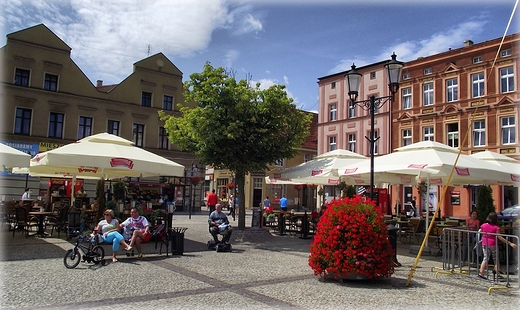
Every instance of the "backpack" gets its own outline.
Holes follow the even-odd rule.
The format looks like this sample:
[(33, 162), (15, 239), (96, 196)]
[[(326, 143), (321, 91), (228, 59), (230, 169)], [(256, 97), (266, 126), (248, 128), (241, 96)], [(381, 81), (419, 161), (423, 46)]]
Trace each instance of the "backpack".
[(151, 228), (150, 233), (151, 237), (150, 238), (151, 241), (162, 241), (166, 239), (167, 232), (166, 225), (164, 224), (158, 224)]

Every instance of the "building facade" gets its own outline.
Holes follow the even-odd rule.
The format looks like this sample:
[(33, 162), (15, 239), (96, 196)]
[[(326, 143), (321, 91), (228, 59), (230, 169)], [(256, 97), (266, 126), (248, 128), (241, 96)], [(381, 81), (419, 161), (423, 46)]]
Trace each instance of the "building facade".
[[(485, 150), (501, 153), (520, 160), (518, 137), (519, 96), (518, 75), (519, 33), (477, 44), (467, 40), (462, 47), (427, 57), (423, 57), (405, 63), (400, 88), (393, 103), (387, 103), (376, 111), (374, 124), (377, 138), (374, 154), (378, 156), (386, 154), (399, 147), (425, 140), (430, 140), (461, 148), (464, 153), (469, 154)], [(369, 113), (358, 107), (349, 107), (347, 85), (344, 72), (318, 78), (320, 104), (318, 129), (319, 135), (318, 154), (337, 148), (347, 149), (369, 157), (369, 143), (364, 137), (370, 133)], [(477, 186), (469, 185), (461, 187), (449, 187), (441, 211), (442, 215), (467, 216), (476, 203)], [(360, 90), (359, 101), (373, 95), (379, 97), (388, 95), (388, 80), (383, 69), (385, 62), (380, 62), (356, 69), (363, 75)], [(518, 188), (509, 186), (492, 186), (497, 211), (518, 202)], [(409, 185), (391, 186), (391, 206), (409, 202), (414, 196), (420, 197), (418, 188)], [(434, 194), (433, 205), (438, 202), (444, 186), (431, 186), (430, 191)], [(421, 204), (425, 209), (430, 200), (425, 198)], [(393, 208), (394, 214), (399, 209)]]
[[(176, 103), (183, 102), (183, 94), (182, 72), (161, 53), (156, 54), (134, 63), (133, 72), (117, 85), (105, 85), (99, 80), (94, 86), (71, 58), (71, 48), (44, 25), (40, 24), (8, 35), (6, 45), (0, 49), (0, 56), (2, 60), (2, 114), (1, 126), (2, 142), (33, 154), (58, 147), (97, 133), (106, 132), (117, 135), (132, 141), (137, 146), (184, 165), (191, 172), (192, 162), (199, 162), (195, 156), (182, 151), (168, 140), (168, 136), (158, 115), (158, 111), (162, 110), (171, 115), (180, 116)], [(46, 180), (9, 175), (5, 170), (2, 179), (2, 196), (6, 200), (19, 199), (26, 184), (39, 191), (36, 195), (44, 195)], [(145, 181), (147, 188), (154, 188), (159, 191), (170, 192), (181, 205), (185, 203), (188, 192), (184, 177), (142, 180), (132, 180), (134, 186), (140, 186), (141, 181)], [(95, 185), (86, 183), (86, 189), (92, 197)], [(202, 193), (199, 189), (196, 200), (201, 201)]]

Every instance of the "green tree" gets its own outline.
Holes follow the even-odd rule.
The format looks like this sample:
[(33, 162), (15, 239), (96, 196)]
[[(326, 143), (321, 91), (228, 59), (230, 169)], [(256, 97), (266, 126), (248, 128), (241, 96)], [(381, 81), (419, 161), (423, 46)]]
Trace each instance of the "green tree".
[(247, 80), (237, 80), (227, 74), (223, 68), (214, 68), (207, 62), (202, 73), (190, 74), (190, 80), (184, 83), (184, 96), (186, 103), (195, 102), (196, 108), (180, 107), (181, 117), (168, 116), (161, 110), (159, 114), (171, 141), (182, 149), (196, 154), (203, 164), (212, 164), (216, 169), (228, 169), (236, 175), (236, 185), (239, 190), (239, 229), (245, 229), (245, 205), (244, 195), (245, 175), (250, 172), (266, 170), (268, 165), (284, 158), (293, 158), (309, 133), (311, 116), (297, 109), (292, 99), (287, 97), (284, 85), (274, 85), (263, 91), (258, 83), (253, 88)]
[(345, 196), (349, 198), (353, 198), (357, 193), (354, 186), (352, 185), (348, 185), (345, 191)]
[(488, 214), (495, 211), (494, 201), (492, 197), (492, 189), (488, 186), (482, 186), (478, 189), (477, 196), (477, 204), (476, 208), (478, 215), (478, 219), (481, 224), (484, 223), (485, 219), (487, 218)]

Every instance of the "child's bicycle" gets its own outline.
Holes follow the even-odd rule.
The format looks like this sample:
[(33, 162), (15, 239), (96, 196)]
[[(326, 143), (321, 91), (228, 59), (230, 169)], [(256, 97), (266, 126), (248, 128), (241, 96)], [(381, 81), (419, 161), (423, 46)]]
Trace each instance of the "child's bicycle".
[[(66, 268), (71, 269), (77, 267), (81, 259), (85, 262), (89, 263), (100, 264), (98, 263), (105, 264), (104, 255), (104, 249), (97, 244), (97, 240), (96, 235), (92, 236), (88, 236), (80, 235), (77, 240), (74, 247), (67, 251), (63, 261)], [(88, 247), (81, 244), (85, 239), (90, 243)]]

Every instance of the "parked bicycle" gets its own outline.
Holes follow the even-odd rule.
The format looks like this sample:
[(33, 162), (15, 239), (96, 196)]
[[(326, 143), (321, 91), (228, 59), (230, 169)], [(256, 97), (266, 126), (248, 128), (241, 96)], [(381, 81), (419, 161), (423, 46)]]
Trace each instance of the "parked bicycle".
[[(78, 266), (81, 260), (84, 262), (97, 264), (101, 263), (104, 264), (104, 249), (98, 245), (97, 239), (97, 235), (88, 236), (80, 235), (77, 240), (73, 248), (67, 251), (63, 261), (66, 268), (72, 269)], [(83, 241), (87, 241), (90, 244), (87, 246), (81, 244)]]

